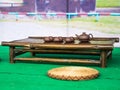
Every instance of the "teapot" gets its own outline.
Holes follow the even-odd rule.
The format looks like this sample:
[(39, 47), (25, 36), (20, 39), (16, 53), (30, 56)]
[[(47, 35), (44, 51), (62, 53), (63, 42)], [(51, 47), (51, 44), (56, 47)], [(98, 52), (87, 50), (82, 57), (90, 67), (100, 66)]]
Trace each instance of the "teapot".
[(65, 40), (66, 43), (69, 43), (74, 42), (74, 38), (72, 37), (66, 37)]
[(56, 42), (62, 42), (63, 40), (64, 39), (60, 36), (56, 37), (55, 36), (53, 41)]
[(53, 41), (53, 37), (51, 36), (47, 36), (49, 37), (44, 37), (44, 41), (46, 42), (50, 42)]
[(83, 42), (89, 42), (93, 37), (93, 35), (91, 34), (87, 34), (84, 32), (80, 35), (75, 34), (80, 41)]

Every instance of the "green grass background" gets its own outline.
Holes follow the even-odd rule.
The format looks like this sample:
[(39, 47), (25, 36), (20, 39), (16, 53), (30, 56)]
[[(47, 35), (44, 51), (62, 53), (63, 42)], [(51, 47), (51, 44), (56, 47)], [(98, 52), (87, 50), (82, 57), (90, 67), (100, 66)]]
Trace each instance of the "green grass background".
[(96, 6), (99, 7), (120, 7), (120, 0), (96, 0)]
[(97, 31), (109, 34), (120, 34), (120, 29), (119, 31), (120, 25), (120, 16), (99, 16), (99, 20), (97, 21), (96, 22), (96, 17), (94, 16), (85, 16), (81, 17), (77, 17), (73, 18), (66, 23), (66, 21), (64, 20), (42, 20), (38, 22), (34, 22), (36, 23), (43, 26), (49, 26), (49, 25), (55, 28), (56, 27), (64, 27), (68, 26), (68, 27), (70, 30), (75, 28), (76, 29), (87, 30), (92, 31), (96, 31), (97, 29)]
[(99, 16), (99, 20), (97, 21), (96, 22), (96, 17), (92, 16), (90, 17), (86, 17), (78, 18), (74, 18), (69, 21), (69, 28), (72, 28), (70, 27), (75, 28), (86, 30), (90, 30), (88, 31), (92, 30), (96, 31), (96, 30), (100, 32), (111, 34), (120, 34), (120, 29), (119, 31), (120, 25), (120, 16)]
[[(120, 85), (120, 48), (114, 48), (112, 58), (107, 61), (107, 66), (106, 68), (102, 68), (98, 66), (80, 65), (78, 66), (83, 66), (90, 67), (96, 69), (100, 72), (100, 76), (98, 78), (90, 80), (74, 81), (69, 81), (53, 79), (48, 77), (47, 75), (47, 71), (53, 68), (65, 66), (68, 66), (68, 64), (64, 64), (44, 63), (24, 62), (17, 62), (14, 64), (10, 64), (9, 61), (9, 48), (7, 47), (0, 46), (0, 59), (1, 57), (0, 66), (0, 90), (62, 90), (60, 89), (67, 90), (120, 90), (119, 83)], [(76, 66), (74, 63), (72, 66)], [(70, 64), (69, 65), (70, 67)]]

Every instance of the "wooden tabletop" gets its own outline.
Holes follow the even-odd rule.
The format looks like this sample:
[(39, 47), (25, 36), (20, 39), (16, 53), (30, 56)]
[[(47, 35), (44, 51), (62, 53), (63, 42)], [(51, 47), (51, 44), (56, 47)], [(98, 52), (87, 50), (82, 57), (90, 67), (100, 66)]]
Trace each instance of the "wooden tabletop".
[(23, 46), (28, 47), (36, 47), (45, 48), (56, 49), (60, 48), (58, 49), (92, 49), (90, 48), (95, 49), (106, 49), (113, 48), (113, 44), (117, 41), (118, 41), (118, 38), (94, 38), (88, 42), (86, 43), (81, 43), (79, 40), (75, 39), (73, 43), (67, 43), (63, 41), (64, 42), (49, 42), (49, 43), (44, 41), (43, 37), (36, 38), (34, 37), (28, 37), (28, 38), (17, 40), (7, 42), (3, 41), (2, 44), (4, 46), (21, 46), (25, 47)]

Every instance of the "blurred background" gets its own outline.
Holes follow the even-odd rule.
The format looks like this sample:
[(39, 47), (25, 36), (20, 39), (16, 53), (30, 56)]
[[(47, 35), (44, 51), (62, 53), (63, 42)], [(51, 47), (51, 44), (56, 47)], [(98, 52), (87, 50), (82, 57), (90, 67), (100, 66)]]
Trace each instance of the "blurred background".
[[(0, 0), (0, 42), (3, 41), (8, 41), (25, 38), (29, 36), (75, 36), (75, 34), (81, 34), (83, 33), (81, 32), (92, 33), (94, 37), (119, 37), (120, 39), (120, 29), (119, 31), (120, 25), (120, 0)], [(120, 42), (114, 45), (119, 48), (120, 44)]]

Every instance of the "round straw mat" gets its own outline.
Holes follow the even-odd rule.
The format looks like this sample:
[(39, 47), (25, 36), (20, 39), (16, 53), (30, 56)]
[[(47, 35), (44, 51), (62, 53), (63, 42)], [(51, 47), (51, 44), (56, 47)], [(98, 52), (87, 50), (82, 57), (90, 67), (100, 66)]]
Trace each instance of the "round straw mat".
[(85, 67), (70, 66), (68, 66), (64, 67), (54, 68), (48, 71), (48, 76), (52, 78), (64, 80), (87, 80), (95, 78), (99, 75), (99, 73), (96, 69)]

